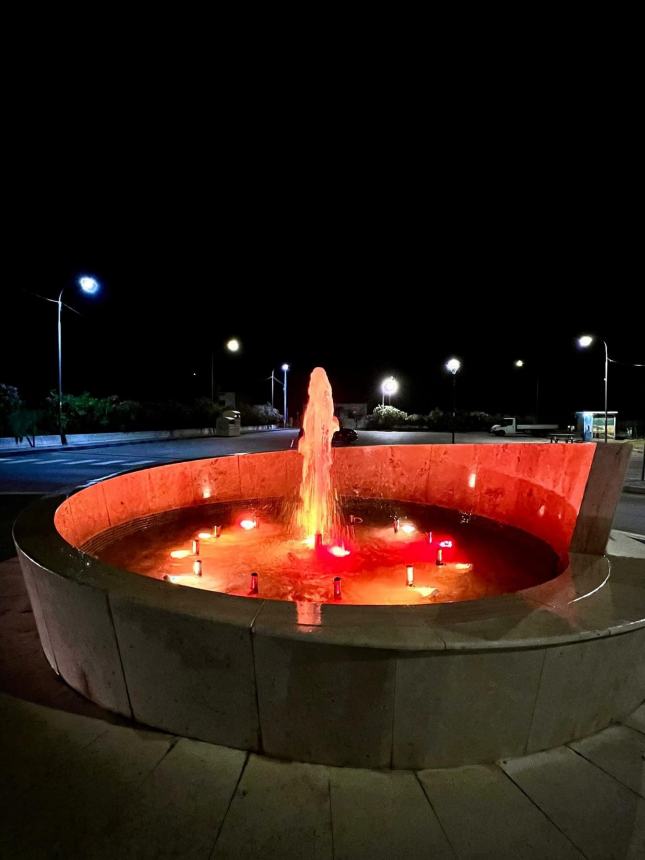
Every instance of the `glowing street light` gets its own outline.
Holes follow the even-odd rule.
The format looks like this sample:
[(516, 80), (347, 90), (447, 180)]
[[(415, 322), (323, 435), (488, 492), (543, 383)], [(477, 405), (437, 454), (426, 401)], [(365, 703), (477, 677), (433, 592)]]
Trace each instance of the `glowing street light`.
[[(608, 347), (605, 340), (601, 339), (604, 346), (605, 355), (604, 376), (604, 411), (605, 415), (604, 428), (604, 438), (605, 444), (608, 440), (608, 368), (609, 364)], [(595, 339), (592, 335), (583, 335), (578, 338), (578, 345), (582, 348), (589, 348), (593, 343)]]
[[(535, 422), (539, 421), (539, 389), (540, 387), (539, 372), (536, 371), (536, 383), (535, 406)], [(514, 362), (514, 367), (520, 369), (525, 368), (525, 363), (523, 359), (519, 359)]]
[[(62, 334), (61, 317), (63, 304), (62, 299), (66, 287), (63, 287), (56, 302), (58, 309), (57, 317), (58, 321), (58, 414), (59, 433), (62, 444), (67, 444), (66, 436), (63, 430), (62, 403), (63, 399), (62, 384)], [(84, 293), (88, 295), (94, 295), (100, 290), (100, 284), (94, 277), (87, 275), (82, 275), (77, 280), (77, 284)]]
[(453, 380), (453, 397), (452, 420), (452, 445), (455, 441), (456, 407), (456, 382), (457, 374), (461, 367), (461, 363), (458, 359), (453, 357), (447, 361), (445, 366), (447, 371), (452, 374)]
[[(238, 338), (233, 337), (226, 342), (225, 347), (228, 352), (237, 353), (241, 350), (241, 343)], [(214, 352), (212, 349), (211, 354), (211, 401), (214, 401)]]
[(381, 383), (382, 399), (382, 406), (385, 406), (385, 397), (387, 394), (388, 400), (388, 405), (391, 401), (391, 396), (397, 393), (399, 389), (399, 383), (393, 376), (389, 376)]
[(92, 295), (95, 294), (99, 291), (100, 287), (99, 283), (94, 277), (88, 276), (82, 276), (78, 279), (78, 283), (84, 293)]

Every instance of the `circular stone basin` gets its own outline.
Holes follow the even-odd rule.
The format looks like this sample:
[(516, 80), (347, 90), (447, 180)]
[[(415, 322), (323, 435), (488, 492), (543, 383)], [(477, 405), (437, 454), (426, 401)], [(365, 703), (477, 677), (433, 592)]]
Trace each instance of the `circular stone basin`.
[[(348, 539), (349, 556), (337, 558), (297, 546), (288, 560), (286, 513), (275, 501), (296, 499), (303, 465), (296, 451), (174, 463), (112, 477), (69, 494), (40, 499), (21, 513), (14, 527), (14, 538), (44, 652), (52, 668), (71, 686), (101, 706), (164, 731), (286, 759), (353, 767), (422, 769), (492, 761), (565, 744), (627, 715), (642, 702), (645, 689), (645, 598), (641, 560), (602, 557), (629, 456), (629, 447), (608, 445), (498, 444), (335, 448), (332, 477), (346, 514), (363, 518)], [(205, 538), (200, 545), (201, 590), (161, 582), (161, 573), (192, 569), (191, 539), (216, 525), (224, 525), (221, 538)], [(394, 533), (390, 518), (395, 512), (434, 534), (430, 550), (414, 534)], [(415, 584), (442, 591), (432, 601), (403, 584), (411, 557)], [(465, 600), (460, 588), (514, 590), (489, 599)], [(362, 600), (359, 584), (365, 582), (370, 602), (416, 600), (414, 605), (347, 605)], [(441, 568), (435, 565), (438, 538), (454, 541)], [(342, 601), (329, 599), (331, 581), (342, 573)], [(258, 514), (260, 527), (244, 532), (237, 519)], [(250, 569), (259, 571), (258, 594), (248, 596)], [(216, 575), (229, 593), (202, 588)], [(287, 585), (295, 599), (265, 599), (273, 587), (281, 598)], [(309, 599), (299, 599), (314, 582), (322, 587)], [(117, 564), (105, 560), (129, 547), (129, 553)], [(169, 556), (175, 548), (189, 553), (179, 560)], [(354, 580), (351, 564), (362, 571)], [(229, 574), (221, 563), (228, 554)]]
[[(334, 545), (315, 548), (295, 535), (289, 524), (291, 509), (279, 500), (218, 504), (181, 509), (131, 523), (127, 534), (104, 532), (98, 546), (89, 548), (99, 559), (122, 569), (179, 585), (240, 596), (320, 603), (407, 605), (472, 600), (509, 593), (536, 586), (556, 576), (566, 566), (549, 545), (526, 532), (485, 518), (432, 506), (389, 500), (347, 499), (342, 507), (346, 525), (342, 539)], [(341, 595), (334, 597), (334, 578), (341, 577)], [(257, 572), (257, 592), (252, 589), (251, 572)], [(193, 539), (199, 538), (198, 554), (194, 554)], [(195, 560), (200, 559), (199, 576), (194, 571)], [(395, 532), (394, 517), (399, 521)]]

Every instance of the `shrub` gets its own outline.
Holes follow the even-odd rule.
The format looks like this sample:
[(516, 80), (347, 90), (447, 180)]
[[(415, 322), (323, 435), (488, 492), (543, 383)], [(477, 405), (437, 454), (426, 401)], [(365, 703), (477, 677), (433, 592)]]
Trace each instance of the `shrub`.
[(391, 430), (395, 425), (403, 425), (408, 417), (406, 412), (391, 406), (376, 406), (372, 414), (367, 417), (369, 429)]

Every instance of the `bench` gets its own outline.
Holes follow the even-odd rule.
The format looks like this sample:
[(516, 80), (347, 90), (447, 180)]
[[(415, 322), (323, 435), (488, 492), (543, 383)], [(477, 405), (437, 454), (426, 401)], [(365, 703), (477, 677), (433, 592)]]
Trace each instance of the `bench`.
[(550, 433), (549, 436), (550, 442), (555, 443), (562, 441), (568, 443), (572, 443), (581, 439), (577, 434), (573, 433)]

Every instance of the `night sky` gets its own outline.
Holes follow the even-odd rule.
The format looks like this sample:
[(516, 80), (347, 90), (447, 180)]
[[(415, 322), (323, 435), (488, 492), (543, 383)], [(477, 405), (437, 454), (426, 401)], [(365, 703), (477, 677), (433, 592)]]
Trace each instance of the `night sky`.
[[(380, 402), (379, 384), (384, 375), (395, 374), (402, 387), (393, 404), (413, 413), (450, 405), (451, 388), (442, 364), (454, 354), (464, 362), (458, 378), (459, 407), (520, 415), (534, 410), (536, 372), (540, 375), (540, 415), (566, 421), (578, 409), (603, 409), (603, 345), (582, 352), (575, 347), (576, 335), (594, 332), (608, 339), (611, 357), (627, 362), (645, 362), (645, 308), (639, 235), (627, 211), (617, 209), (611, 188), (589, 187), (581, 173), (556, 189), (544, 167), (529, 171), (520, 185), (476, 165), (457, 182), (433, 189), (431, 177), (417, 178), (404, 166), (399, 175), (378, 181), (364, 168), (342, 183), (327, 164), (306, 179), (258, 169), (238, 181), (229, 175), (220, 187), (216, 170), (201, 180), (198, 170), (160, 183), (149, 169), (136, 184), (96, 179), (100, 166), (94, 163), (67, 188), (67, 176), (31, 178), (23, 200), (13, 207), (2, 266), (2, 335), (0, 347), (0, 381), (18, 385), (24, 398), (33, 402), (56, 386), (56, 307), (31, 296), (31, 292), (53, 297), (68, 284), (65, 300), (82, 314), (64, 313), (64, 389), (138, 399), (193, 398), (210, 392), (210, 352), (215, 351), (217, 382), (252, 403), (268, 401), (270, 370), (290, 362), (290, 412), (297, 412), (303, 403), (308, 374), (316, 364), (327, 368), (336, 401)], [(645, 418), (645, 370), (611, 365), (609, 407), (627, 418)], [(74, 277), (83, 272), (97, 275), (103, 287), (100, 297), (86, 298), (74, 287)], [(242, 340), (243, 353), (227, 356), (223, 344), (232, 335)], [(512, 367), (518, 357), (526, 362), (522, 371)]]

